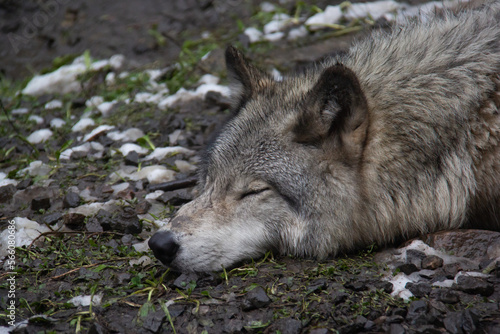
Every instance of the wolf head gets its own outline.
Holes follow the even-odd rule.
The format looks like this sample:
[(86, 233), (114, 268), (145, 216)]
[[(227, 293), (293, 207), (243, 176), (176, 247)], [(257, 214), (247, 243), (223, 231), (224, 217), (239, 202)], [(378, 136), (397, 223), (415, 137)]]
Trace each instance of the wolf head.
[(234, 115), (207, 149), (199, 175), (199, 196), (181, 208), (173, 219), (170, 230), (157, 232), (148, 242), (156, 257), (168, 266), (181, 271), (211, 271), (229, 267), (245, 259), (261, 257), (268, 250), (300, 256), (321, 258), (338, 251), (339, 247), (356, 244), (356, 236), (364, 232), (354, 232), (353, 218), (359, 197), (357, 183), (359, 164), (365, 139), (368, 120), (367, 104), (355, 74), (340, 63), (327, 67), (313, 69), (303, 74), (278, 81), (251, 65), (237, 49), (230, 47), (226, 50), (226, 61), (229, 75), (233, 80)]

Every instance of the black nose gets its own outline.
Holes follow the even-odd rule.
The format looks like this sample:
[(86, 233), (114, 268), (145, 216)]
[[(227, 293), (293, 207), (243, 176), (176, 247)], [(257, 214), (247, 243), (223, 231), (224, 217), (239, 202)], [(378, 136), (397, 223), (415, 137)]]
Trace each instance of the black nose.
[(173, 232), (167, 231), (161, 231), (154, 234), (150, 239), (148, 243), (149, 247), (153, 252), (156, 258), (160, 260), (163, 264), (168, 265), (172, 262), (179, 248), (179, 244), (176, 242), (175, 237)]

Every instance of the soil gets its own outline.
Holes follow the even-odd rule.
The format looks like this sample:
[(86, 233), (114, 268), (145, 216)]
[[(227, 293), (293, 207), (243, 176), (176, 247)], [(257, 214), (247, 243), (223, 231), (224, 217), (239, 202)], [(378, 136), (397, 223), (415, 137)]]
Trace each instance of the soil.
[[(500, 270), (498, 262), (483, 261), (474, 270), (489, 270), (486, 278), (467, 279), (448, 288), (431, 285), (437, 280), (454, 278), (460, 270), (471, 269), (458, 266), (438, 267), (421, 283), (408, 287), (415, 296), (406, 301), (390, 294), (394, 288), (384, 277), (394, 275), (412, 265), (393, 268), (378, 259), (380, 251), (376, 246), (322, 262), (271, 255), (220, 273), (200, 274), (183, 274), (172, 272), (158, 263), (149, 251), (139, 252), (132, 245), (146, 240), (157, 228), (137, 217), (152, 209), (144, 196), (158, 189), (163, 189), (161, 215), (170, 216), (189, 199), (194, 173), (177, 174), (177, 181), (187, 181), (179, 185), (150, 185), (144, 179), (133, 183), (117, 193), (111, 187), (123, 181), (111, 182), (110, 174), (121, 164), (137, 165), (137, 157), (110, 153), (121, 145), (102, 136), (96, 140), (107, 149), (102, 157), (94, 157), (89, 153), (57, 165), (49, 175), (18, 177), (18, 185), (0, 187), (0, 230), (4, 230), (13, 217), (26, 217), (37, 222), (66, 227), (60, 231), (46, 232), (31, 245), (17, 249), (17, 277), (16, 322), (24, 322), (13, 331), (19, 333), (345, 333), (500, 333)], [(185, 40), (198, 39), (204, 31), (212, 31), (226, 41), (233, 38), (245, 46), (249, 43), (238, 33), (237, 20), (250, 23), (261, 2), (203, 0), (177, 1), (145, 0), (140, 2), (100, 0), (76, 1), (57, 0), (41, 1), (0, 0), (0, 71), (10, 80), (25, 80), (34, 72), (53, 67), (53, 59), (70, 55), (81, 55), (86, 49), (97, 59), (124, 53), (129, 68), (161, 68), (177, 62)], [(169, 142), (168, 135), (181, 129), (185, 137), (178, 144), (199, 152), (228, 115), (227, 102), (216, 95), (211, 99), (191, 101), (165, 112), (152, 105), (137, 107), (118, 106), (112, 122), (121, 130), (137, 127), (148, 133), (157, 145)], [(358, 33), (332, 38), (327, 33), (311, 35), (298, 42), (283, 41), (249, 50), (251, 57), (266, 68), (276, 67), (281, 70), (297, 70), (332, 52), (345, 50), (354, 38), (384, 26), (383, 21)], [(79, 140), (73, 132), (58, 134), (44, 144), (29, 145), (21, 139), (37, 127), (23, 118), (11, 117), (18, 134), (5, 122), (1, 132), (0, 147), (16, 147), (9, 155), (3, 150), (0, 170), (8, 174), (20, 170), (36, 158), (47, 164), (55, 164), (57, 150), (70, 140)], [(65, 116), (69, 109), (77, 121), (86, 112), (85, 101), (97, 92), (107, 73), (98, 73), (88, 80), (82, 93), (64, 98), (68, 108), (46, 113), (42, 106), (58, 96), (51, 95), (18, 101), (7, 97), (7, 109), (26, 107), (48, 119)], [(85, 190), (99, 202), (117, 199), (117, 204), (88, 215), (69, 212), (87, 201), (82, 197)], [(9, 290), (7, 272), (0, 272), (0, 307), (6, 310)], [(102, 301), (93, 306), (77, 306), (68, 300), (79, 295), (101, 296)], [(216, 49), (209, 65), (217, 72), (223, 67), (222, 48)], [(172, 167), (176, 160), (190, 157), (179, 155), (159, 162)], [(285, 2), (284, 9), (293, 14), (295, 2)], [(160, 44), (152, 31), (158, 31), (167, 40)], [(7, 326), (9, 319), (0, 315), (0, 326)], [(328, 1), (315, 1), (321, 9)]]

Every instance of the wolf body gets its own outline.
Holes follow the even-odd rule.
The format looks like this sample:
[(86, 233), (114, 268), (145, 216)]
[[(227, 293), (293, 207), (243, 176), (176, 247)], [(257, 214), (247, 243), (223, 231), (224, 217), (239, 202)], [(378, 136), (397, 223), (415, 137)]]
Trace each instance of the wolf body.
[(500, 4), (492, 3), (483, 8), (395, 27), (390, 33), (376, 32), (366, 40), (358, 42), (345, 54), (330, 58), (300, 75), (293, 75), (278, 81), (251, 65), (237, 49), (229, 47), (226, 52), (227, 71), (234, 80), (234, 114), (207, 150), (199, 174), (198, 197), (181, 208), (171, 222), (171, 230), (157, 232), (148, 242), (156, 257), (167, 265), (182, 271), (210, 271), (232, 266), (243, 259), (259, 257), (269, 250), (299, 256), (321, 258), (373, 243), (384, 244), (430, 232), (467, 226), (498, 229), (500, 222)]

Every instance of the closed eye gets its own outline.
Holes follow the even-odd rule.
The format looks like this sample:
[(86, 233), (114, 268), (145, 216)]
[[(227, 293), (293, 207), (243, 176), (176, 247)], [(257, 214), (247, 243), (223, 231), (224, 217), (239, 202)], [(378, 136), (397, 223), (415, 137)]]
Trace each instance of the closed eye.
[(253, 189), (248, 191), (244, 193), (240, 196), (240, 200), (246, 197), (255, 195), (259, 194), (268, 190), (270, 190), (270, 188), (266, 187), (267, 188)]

